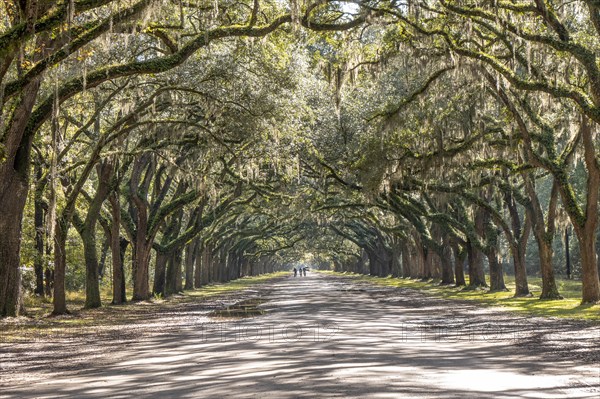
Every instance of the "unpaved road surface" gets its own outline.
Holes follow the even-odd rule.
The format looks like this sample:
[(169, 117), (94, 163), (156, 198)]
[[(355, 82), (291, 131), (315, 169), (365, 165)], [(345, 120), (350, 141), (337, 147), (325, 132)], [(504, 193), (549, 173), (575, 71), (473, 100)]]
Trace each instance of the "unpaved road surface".
[[(250, 318), (215, 318), (208, 315), (217, 305), (202, 301), (150, 317), (114, 327), (79, 331), (32, 342), (0, 343), (0, 398), (152, 398), (523, 398), (600, 398), (600, 327), (582, 322), (527, 317), (461, 302), (431, 298), (412, 290), (377, 287), (348, 278), (311, 273), (308, 277), (284, 278), (243, 292), (244, 299), (258, 298), (266, 314)], [(227, 305), (227, 297), (220, 304)]]

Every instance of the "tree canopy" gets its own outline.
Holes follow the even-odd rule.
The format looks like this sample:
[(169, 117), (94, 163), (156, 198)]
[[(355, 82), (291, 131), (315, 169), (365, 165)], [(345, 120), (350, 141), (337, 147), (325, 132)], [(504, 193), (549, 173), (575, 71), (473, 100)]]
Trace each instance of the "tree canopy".
[[(470, 289), (506, 290), (504, 274), (515, 275), (515, 296), (530, 296), (527, 276), (540, 273), (543, 283), (541, 299), (561, 299), (554, 275), (565, 273), (582, 280), (582, 303), (600, 301), (598, 246), (600, 86), (600, 3), (596, 0), (389, 0), (251, 0), (120, 0), (6, 1), (0, 4), (0, 316), (14, 316), (20, 313), (24, 266), (33, 268), (35, 294), (52, 296), (55, 314), (67, 313), (66, 290), (86, 288), (86, 307), (101, 307), (101, 286), (111, 283), (113, 303), (171, 294), (206, 284), (308, 263), (324, 268), (383, 276), (430, 279)], [(568, 244), (571, 229), (576, 240)]]

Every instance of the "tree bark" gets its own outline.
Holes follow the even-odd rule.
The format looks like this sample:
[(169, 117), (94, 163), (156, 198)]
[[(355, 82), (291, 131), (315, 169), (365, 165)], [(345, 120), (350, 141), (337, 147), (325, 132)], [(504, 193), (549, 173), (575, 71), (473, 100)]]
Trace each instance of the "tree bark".
[(194, 288), (194, 268), (199, 266), (196, 260), (196, 247), (198, 244), (198, 240), (194, 238), (185, 248), (185, 282), (184, 289), (189, 290)]
[(138, 237), (136, 239), (135, 249), (133, 263), (134, 273), (133, 300), (138, 301), (150, 299), (149, 280), (149, 274), (150, 252), (152, 247), (151, 243), (148, 243), (143, 235), (138, 233)]
[(85, 308), (97, 308), (101, 306), (101, 302), (99, 285), (98, 262), (96, 247), (95, 232), (87, 231), (82, 235), (83, 249), (86, 267), (86, 291)]
[(8, 130), (0, 139), (5, 148), (5, 160), (0, 163), (0, 317), (15, 316), (19, 315), (19, 284), (20, 250), (22, 230), (22, 218), (26, 202), (29, 185), (29, 173), (32, 141), (32, 137), (24, 137), (25, 130), (40, 86), (40, 80), (37, 79), (27, 85), (14, 109)]
[(538, 241), (538, 245), (542, 278), (542, 291), (540, 299), (562, 299), (557, 288), (555, 280), (554, 270), (552, 266), (552, 258), (553, 254), (552, 241), (543, 238)]
[(556, 284), (552, 262), (553, 253), (552, 242), (554, 235), (556, 206), (558, 191), (558, 187), (555, 181), (550, 194), (550, 200), (547, 220), (545, 223), (543, 212), (530, 176), (528, 174), (525, 178), (525, 187), (531, 201), (531, 211), (533, 226), (533, 231), (538, 247), (542, 280), (542, 291), (540, 299), (562, 299)]
[[(498, 249), (499, 242), (498, 244), (499, 233), (496, 227), (492, 222), (492, 215), (487, 209), (481, 209), (482, 216), (483, 230), (486, 242), (485, 254), (488, 260), (490, 276), (490, 290), (494, 292), (501, 291), (507, 291), (504, 280), (504, 273), (503, 268), (499, 260)], [(489, 195), (486, 201), (491, 201), (491, 195)]]
[(520, 217), (515, 199), (512, 193), (506, 192), (504, 195), (504, 200), (509, 212), (511, 218), (512, 232), (512, 237), (507, 237), (513, 258), (515, 278), (515, 297), (522, 297), (531, 295), (528, 286), (525, 257), (529, 235), (531, 231), (531, 221), (530, 210), (525, 211), (524, 223), (522, 227)]
[(212, 257), (212, 251), (210, 246), (205, 243), (202, 250), (202, 261), (201, 286), (208, 284), (211, 280), (211, 273), (213, 260)]
[(170, 254), (160, 252), (156, 252), (155, 269), (153, 288), (153, 293), (159, 296), (163, 296), (163, 297), (167, 295), (166, 288), (166, 282), (167, 264), (170, 258)]
[(478, 249), (474, 247), (470, 240), (467, 240), (467, 248), (469, 271), (468, 269), (469, 279), (469, 288), (487, 287), (487, 285), (483, 268), (483, 253)]
[(25, 202), (26, 190), (23, 186), (20, 192), (13, 195), (12, 201), (3, 194), (0, 203), (0, 317), (15, 316), (19, 315), (19, 280), (21, 229), (21, 222), (23, 209)]
[(178, 249), (168, 254), (165, 291), (166, 295), (171, 295), (179, 292), (178, 280), (181, 280), (181, 251)]
[(54, 283), (53, 306), (53, 315), (59, 315), (69, 313), (66, 303), (65, 278), (66, 268), (66, 243), (68, 232), (69, 224), (63, 217), (59, 217), (56, 221), (54, 244)]
[(582, 235), (579, 240), (582, 268), (582, 303), (594, 303), (600, 300), (598, 292), (599, 288), (598, 275), (598, 270), (596, 264), (597, 260), (596, 256), (595, 239), (595, 235), (591, 233), (588, 235)]
[(120, 214), (121, 210), (117, 193), (113, 193), (109, 198), (111, 206), (112, 221), (110, 238), (111, 254), (113, 269), (113, 304), (120, 304), (126, 302), (124, 263), (124, 259), (125, 251), (129, 242), (120, 236), (120, 230), (121, 218)]
[(107, 256), (108, 256), (108, 252), (110, 247), (110, 239), (106, 236), (102, 244), (100, 257), (99, 261), (98, 272), (99, 279), (101, 282), (103, 278), (105, 273)]
[(582, 138), (584, 149), (584, 156), (588, 177), (586, 185), (587, 191), (585, 213), (585, 220), (578, 223), (573, 217), (574, 211), (567, 209), (573, 223), (575, 231), (579, 241), (582, 266), (582, 303), (594, 303), (600, 301), (600, 282), (597, 264), (595, 237), (598, 223), (598, 203), (600, 199), (600, 167), (597, 160), (594, 144), (591, 125), (586, 117), (582, 117), (581, 128)]
[(410, 256), (410, 249), (409, 245), (406, 241), (402, 241), (402, 249), (401, 253), (402, 261), (402, 269), (401, 274), (402, 278), (409, 278), (410, 276), (410, 268), (409, 266), (411, 261)]
[(452, 249), (450, 244), (447, 239), (443, 239), (443, 253), (440, 258), (441, 264), (441, 284), (446, 285), (454, 284), (455, 282), (453, 271), (452, 258)]
[(454, 269), (455, 285), (458, 287), (466, 285), (464, 270), (464, 266), (467, 256), (467, 251), (463, 250), (461, 251), (458, 244), (456, 244), (453, 249), (454, 258), (455, 260), (454, 265)]
[(86, 293), (85, 308), (97, 308), (101, 306), (100, 290), (99, 285), (99, 267), (98, 256), (96, 248), (96, 225), (104, 202), (108, 197), (110, 193), (111, 180), (114, 172), (114, 164), (111, 160), (106, 160), (97, 165), (96, 169), (98, 177), (98, 182), (96, 192), (90, 203), (82, 229), (80, 232), (82, 238), (86, 268)]
[(175, 276), (174, 274), (175, 284), (175, 292), (183, 292), (183, 275), (182, 271), (183, 261), (183, 256), (182, 258), (183, 253), (181, 247), (175, 250), (173, 257), (173, 260), (175, 271), (174, 270)]
[(571, 279), (571, 269), (570, 252), (569, 233), (569, 229), (567, 226), (565, 229), (564, 241), (565, 253), (565, 268), (567, 279)]
[[(35, 245), (36, 255), (34, 263), (34, 268), (36, 280), (36, 286), (34, 294), (44, 297), (44, 276), (45, 244), (44, 246), (45, 229), (44, 216), (45, 216), (43, 196), (43, 190), (39, 189), (38, 185), (37, 183), (34, 198), (34, 215), (35, 237)], [(38, 183), (43, 178), (40, 164), (36, 163), (35, 172)]]
[(486, 255), (488, 259), (490, 271), (490, 291), (494, 292), (501, 291), (507, 291), (504, 279), (504, 274), (502, 265), (499, 261), (498, 255), (496, 247), (490, 247), (487, 252)]
[(530, 296), (531, 294), (529, 290), (528, 285), (526, 270), (525, 254), (526, 248), (519, 246), (515, 249), (513, 257), (515, 277), (515, 297), (519, 297)]
[(194, 280), (194, 288), (200, 288), (203, 283), (203, 276), (206, 267), (204, 263), (204, 259), (203, 255), (204, 247), (203, 243), (198, 239), (197, 243), (195, 247), (195, 251), (194, 255), (196, 260), (195, 259)]

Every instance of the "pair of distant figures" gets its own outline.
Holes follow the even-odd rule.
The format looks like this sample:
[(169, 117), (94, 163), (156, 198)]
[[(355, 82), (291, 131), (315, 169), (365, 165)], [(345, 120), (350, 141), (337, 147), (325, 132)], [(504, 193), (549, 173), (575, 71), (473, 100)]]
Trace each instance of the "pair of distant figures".
[(307, 269), (306, 267), (298, 268), (298, 270), (295, 266), (293, 269), (294, 276), (295, 278), (298, 274), (299, 272), (300, 276), (306, 276)]

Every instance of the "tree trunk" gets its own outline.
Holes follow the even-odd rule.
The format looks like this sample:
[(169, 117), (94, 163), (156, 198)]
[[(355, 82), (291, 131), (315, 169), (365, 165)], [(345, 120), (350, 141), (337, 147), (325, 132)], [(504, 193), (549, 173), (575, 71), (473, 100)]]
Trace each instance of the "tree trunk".
[(99, 279), (101, 282), (103, 278), (105, 273), (107, 256), (108, 256), (108, 251), (110, 247), (110, 240), (107, 236), (103, 242), (101, 250), (100, 261), (99, 259), (98, 273)]
[(407, 242), (403, 240), (402, 245), (402, 252), (401, 250), (402, 263), (401, 274), (402, 278), (409, 278), (410, 276), (410, 269), (409, 265), (411, 260), (410, 259), (410, 248)]
[(24, 136), (26, 128), (40, 85), (40, 80), (38, 77), (24, 88), (21, 96), (12, 113), (12, 119), (7, 123), (8, 129), (0, 138), (0, 142), (5, 148), (5, 158), (0, 164), (0, 317), (15, 316), (19, 315), (19, 285), (20, 249), (22, 234), (22, 218), (28, 192), (31, 149), (33, 135)]
[(391, 273), (392, 277), (397, 278), (401, 277), (401, 261), (402, 255), (400, 246), (396, 239), (392, 242), (391, 265)]
[(552, 241), (542, 237), (542, 239), (538, 240), (538, 245), (540, 260), (540, 265), (542, 277), (542, 291), (540, 299), (562, 299), (558, 291), (555, 280), (554, 270), (552, 264), (552, 258), (553, 254)]
[(216, 261), (214, 262), (215, 272), (214, 274), (216, 278), (215, 281), (220, 282), (226, 282), (227, 261), (228, 255), (225, 250), (225, 246), (222, 246), (220, 250)]
[(190, 290), (194, 288), (194, 267), (196, 263), (196, 250), (197, 240), (192, 240), (185, 248), (185, 281), (184, 290)]
[[(487, 244), (485, 254), (488, 260), (490, 275), (490, 291), (507, 291), (504, 280), (504, 275), (503, 268), (499, 260), (498, 249), (499, 241), (498, 243), (499, 234), (498, 229), (491, 223), (491, 215), (489, 211), (485, 209), (482, 209), (484, 233)], [(486, 199), (490, 201), (491, 197)]]
[[(581, 254), (582, 270), (582, 303), (594, 303), (600, 301), (600, 285), (595, 246), (595, 238), (598, 221), (598, 205), (600, 194), (599, 188), (600, 184), (600, 167), (597, 159), (591, 125), (586, 117), (582, 117), (581, 125), (582, 139), (584, 147), (584, 156), (588, 177), (586, 184), (587, 191), (585, 213), (585, 222), (581, 224), (575, 224), (575, 230), (579, 240)], [(570, 214), (573, 223), (573, 215)]]
[[(598, 292), (600, 290), (598, 270), (596, 265), (597, 259), (596, 255), (595, 238), (594, 231), (587, 234), (582, 231), (578, 236), (581, 257), (582, 271), (582, 303), (592, 303), (597, 302), (600, 300)], [(578, 229), (575, 229), (576, 233)]]
[(542, 293), (539, 299), (562, 299), (559, 293), (556, 285), (552, 261), (553, 253), (552, 242), (554, 235), (556, 206), (558, 191), (558, 184), (554, 181), (550, 195), (549, 207), (548, 211), (547, 222), (545, 222), (544, 215), (540, 204), (530, 175), (526, 175), (524, 180), (526, 190), (531, 201), (532, 228), (538, 246), (542, 279)]
[(151, 243), (146, 242), (144, 237), (139, 237), (136, 241), (133, 263), (134, 273), (133, 300), (146, 300), (150, 298), (149, 281), (149, 274), (150, 252), (152, 247)]
[(392, 275), (393, 255), (391, 251), (387, 246), (385, 241), (384, 241), (383, 237), (379, 237), (376, 242), (376, 251), (375, 255), (379, 264), (378, 269), (378, 276), (382, 277), (386, 277)]
[(153, 291), (155, 295), (163, 296), (163, 297), (167, 295), (166, 284), (167, 262), (168, 263), (170, 256), (168, 253), (156, 252), (155, 270), (153, 287)]
[[(35, 238), (35, 246), (36, 254), (34, 262), (34, 268), (36, 280), (36, 286), (34, 294), (44, 297), (44, 271), (45, 249), (44, 240), (45, 232), (43, 190), (37, 184), (36, 186), (34, 202), (34, 216)], [(36, 180), (39, 182), (42, 178), (42, 173), (41, 166), (36, 162)]]
[(368, 259), (368, 255), (365, 250), (361, 248), (360, 251), (360, 258), (357, 264), (358, 271), (357, 272), (361, 274), (366, 275), (369, 273), (368, 268), (369, 270)]
[(212, 281), (211, 278), (211, 273), (213, 260), (212, 257), (211, 248), (205, 244), (202, 250), (202, 261), (201, 259), (202, 266), (201, 281), (201, 285), (205, 285)]
[[(469, 287), (473, 288), (482, 287), (487, 287), (483, 265), (483, 261), (484, 253), (469, 240), (470, 251), (469, 264)], [(489, 214), (484, 208), (478, 208), (475, 213), (475, 218), (474, 223), (477, 234), (481, 237), (486, 237), (486, 227), (488, 227), (489, 219)]]
[(151, 256), (152, 242), (147, 241), (148, 219), (146, 206), (140, 201), (136, 201), (140, 203), (137, 208), (137, 228), (134, 243), (133, 262), (132, 266), (133, 272), (133, 300), (146, 300), (150, 298), (149, 281), (149, 264)]
[(166, 282), (165, 291), (166, 295), (171, 295), (179, 292), (178, 287), (178, 281), (181, 277), (181, 259), (180, 250), (177, 249), (169, 254), (168, 257), (166, 277)]
[(111, 206), (112, 221), (110, 239), (111, 253), (113, 269), (113, 304), (120, 304), (126, 302), (126, 300), (124, 266), (124, 257), (127, 246), (129, 242), (120, 236), (120, 225), (121, 223), (119, 198), (117, 193), (113, 193), (109, 198)]
[(183, 292), (183, 272), (182, 274), (183, 256), (182, 258), (183, 253), (181, 248), (177, 248), (173, 256), (173, 259), (175, 271), (175, 292)]
[(417, 240), (414, 248), (415, 252), (414, 253), (413, 260), (411, 263), (411, 278), (422, 278), (424, 274), (424, 269), (425, 255), (424, 248), (421, 244), (421, 240)]
[(370, 250), (367, 251), (368, 254), (369, 262), (369, 274), (372, 276), (379, 276), (380, 274), (379, 268), (380, 266), (379, 262), (378, 262), (375, 254)]
[(86, 269), (86, 291), (85, 308), (97, 308), (101, 306), (100, 290), (99, 288), (98, 261), (96, 247), (95, 230), (92, 232), (90, 228), (85, 228), (82, 237), (84, 254)]
[(66, 268), (66, 243), (69, 224), (61, 217), (56, 220), (54, 248), (54, 284), (53, 307), (53, 315), (59, 315), (69, 313), (66, 304), (65, 278)]
[(455, 282), (453, 273), (452, 258), (452, 250), (450, 245), (448, 241), (444, 239), (443, 246), (443, 253), (440, 258), (441, 264), (441, 284), (445, 285), (454, 284)]
[(525, 258), (528, 240), (531, 229), (531, 220), (530, 211), (526, 210), (523, 228), (514, 195), (510, 192), (504, 192), (504, 200), (509, 212), (511, 218), (512, 232), (512, 236), (507, 238), (513, 257), (515, 280), (515, 297), (531, 296), (528, 286)]
[(464, 270), (464, 266), (467, 256), (467, 251), (463, 250), (461, 251), (458, 245), (453, 248), (454, 258), (455, 259), (454, 266), (454, 275), (456, 283), (454, 284), (458, 287), (466, 285)]
[(497, 250), (494, 246), (487, 251), (486, 255), (488, 259), (490, 271), (490, 290), (494, 292), (501, 291), (507, 291), (504, 279), (504, 274), (502, 265), (499, 261)]
[(482, 287), (487, 287), (487, 285), (483, 268), (483, 253), (478, 249), (473, 246), (470, 240), (468, 240), (467, 243), (468, 262), (469, 268), (469, 287), (473, 288)]
[(20, 261), (21, 225), (22, 213), (25, 202), (26, 190), (23, 186), (19, 192), (12, 191), (11, 195), (6, 195), (0, 194), (0, 317), (14, 316), (18, 316), (19, 312), (19, 282), (18, 280)]
[(115, 232), (113, 229), (114, 236), (111, 236), (111, 252), (113, 271), (113, 295), (112, 304), (120, 304), (126, 302), (126, 293), (124, 267), (124, 257), (126, 249), (129, 243), (129, 241), (119, 236), (119, 232), (117, 228)]
[(569, 233), (569, 229), (567, 226), (565, 229), (564, 243), (565, 251), (565, 268), (567, 279), (571, 279), (571, 267), (570, 254)]
[[(44, 272), (45, 282), (44, 288), (45, 290), (45, 296), (48, 297), (52, 297), (54, 282), (54, 270), (49, 267), (49, 265), (47, 265)], [(49, 257), (50, 255), (48, 252), (50, 252), (49, 246), (47, 243), (47, 256)]]
[(515, 297), (520, 297), (527, 296), (531, 295), (528, 286), (527, 276), (526, 272), (525, 253), (525, 248), (516, 247), (514, 252), (513, 259), (514, 264), (515, 280)]
[(205, 266), (203, 257), (204, 247), (203, 243), (199, 239), (196, 245), (194, 254), (195, 258), (194, 281), (194, 288), (200, 288), (203, 283), (203, 275), (205, 271), (206, 266)]

